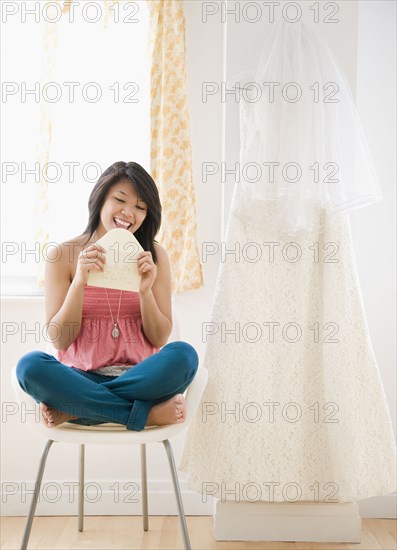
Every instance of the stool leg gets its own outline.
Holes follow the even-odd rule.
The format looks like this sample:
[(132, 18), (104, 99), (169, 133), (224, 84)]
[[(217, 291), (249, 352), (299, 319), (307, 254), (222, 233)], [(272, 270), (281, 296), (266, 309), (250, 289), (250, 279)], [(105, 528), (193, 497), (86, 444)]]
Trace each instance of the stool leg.
[(145, 443), (140, 445), (141, 451), (141, 487), (142, 503), (143, 523), (143, 527), (144, 531), (148, 531), (148, 502), (147, 483), (147, 479), (146, 456), (146, 447)]
[(175, 495), (177, 503), (178, 513), (183, 536), (184, 546), (185, 550), (189, 550), (191, 549), (189, 537), (186, 520), (184, 512), (177, 473), (175, 465), (173, 453), (171, 445), (169, 440), (164, 440), (163, 443), (167, 454), (171, 472), (173, 483)]
[(84, 444), (80, 444), (79, 449), (79, 474), (78, 497), (78, 531), (82, 533), (84, 526), (84, 460), (85, 448)]
[(39, 468), (37, 474), (34, 493), (32, 496), (30, 507), (26, 522), (22, 541), (21, 546), (21, 550), (26, 550), (28, 543), (37, 503), (44, 471), (48, 453), (53, 442), (53, 440), (48, 440), (44, 448), (40, 461)]

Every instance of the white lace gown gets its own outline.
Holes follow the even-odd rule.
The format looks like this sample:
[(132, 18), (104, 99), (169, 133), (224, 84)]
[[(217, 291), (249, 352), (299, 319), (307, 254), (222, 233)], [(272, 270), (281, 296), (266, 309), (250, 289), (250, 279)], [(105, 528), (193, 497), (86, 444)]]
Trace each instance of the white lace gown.
[[(238, 256), (226, 255), (220, 265), (215, 291), (203, 365), (209, 372), (209, 380), (197, 415), (188, 430), (186, 442), (179, 469), (188, 473), (188, 489), (226, 500), (281, 502), (307, 501), (316, 502), (348, 502), (396, 491), (395, 467), (396, 451), (390, 416), (363, 308), (348, 216), (342, 213), (325, 220), (326, 211), (317, 209), (316, 227), (325, 227), (324, 231), (289, 238), (277, 230), (282, 213), (278, 201), (248, 199), (238, 183), (234, 192), (225, 239), (227, 249), (241, 250)], [(240, 108), (242, 160), (251, 104), (242, 101)]]

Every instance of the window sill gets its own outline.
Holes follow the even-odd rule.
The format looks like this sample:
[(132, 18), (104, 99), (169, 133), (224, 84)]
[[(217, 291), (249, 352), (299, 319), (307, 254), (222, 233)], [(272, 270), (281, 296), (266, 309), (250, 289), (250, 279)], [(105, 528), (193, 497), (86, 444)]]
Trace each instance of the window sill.
[(27, 300), (41, 301), (44, 297), (44, 288), (37, 286), (37, 281), (35, 277), (11, 277), (3, 276), (1, 279), (1, 300), (4, 301)]
[(30, 295), (26, 294), (22, 295), (7, 295), (3, 294), (0, 296), (0, 300), (2, 303), (15, 302), (35, 302), (39, 303), (44, 301), (44, 295)]

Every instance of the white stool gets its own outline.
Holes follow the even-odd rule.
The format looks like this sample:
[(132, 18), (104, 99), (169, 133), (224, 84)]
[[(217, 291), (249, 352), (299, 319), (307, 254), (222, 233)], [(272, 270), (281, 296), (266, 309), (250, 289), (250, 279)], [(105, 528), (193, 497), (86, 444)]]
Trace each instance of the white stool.
[[(29, 417), (27, 424), (33, 426), (47, 440), (41, 457), (34, 490), (21, 544), (21, 550), (26, 550), (34, 517), (47, 457), (52, 443), (61, 442), (79, 444), (80, 448), (78, 503), (78, 530), (83, 532), (84, 508), (84, 444), (139, 444), (141, 449), (141, 471), (143, 522), (143, 530), (148, 531), (148, 506), (146, 460), (146, 444), (156, 442), (162, 442), (165, 448), (169, 463), (177, 505), (179, 518), (182, 531), (185, 549), (191, 548), (172, 448), (169, 439), (186, 428), (194, 416), (197, 410), (208, 379), (208, 372), (206, 368), (199, 367), (194, 379), (186, 391), (186, 418), (184, 423), (176, 424), (160, 427), (148, 427), (139, 432), (128, 430), (123, 425), (114, 423), (105, 423), (101, 425), (85, 426), (66, 422), (50, 429), (41, 422), (37, 423)], [(16, 374), (16, 366), (12, 371), (12, 382), (17, 399), (19, 403), (26, 403), (26, 406), (38, 406), (35, 400), (20, 387)]]

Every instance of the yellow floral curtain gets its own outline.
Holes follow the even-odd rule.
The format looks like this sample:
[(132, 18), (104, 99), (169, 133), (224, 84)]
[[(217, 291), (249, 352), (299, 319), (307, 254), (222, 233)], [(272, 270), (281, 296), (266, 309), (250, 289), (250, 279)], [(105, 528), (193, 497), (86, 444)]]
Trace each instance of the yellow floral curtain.
[(159, 189), (163, 210), (161, 230), (158, 235), (159, 240), (169, 254), (172, 272), (173, 294), (198, 288), (203, 285), (203, 274), (198, 252), (195, 197), (192, 174), (192, 154), (189, 130), (189, 117), (186, 88), (185, 39), (185, 22), (182, 1), (176, 0), (146, 0), (149, 11), (149, 41), (151, 53), (151, 99), (150, 115), (151, 119), (151, 161), (150, 172)]

